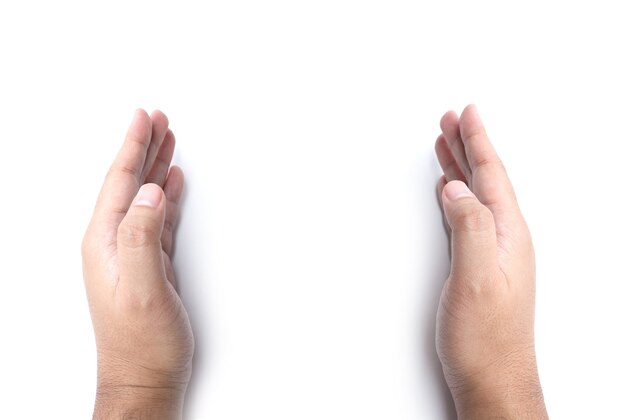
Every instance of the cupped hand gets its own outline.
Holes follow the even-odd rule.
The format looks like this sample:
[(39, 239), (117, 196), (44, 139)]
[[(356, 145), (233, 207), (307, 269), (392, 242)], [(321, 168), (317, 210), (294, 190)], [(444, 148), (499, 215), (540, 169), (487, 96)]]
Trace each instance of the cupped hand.
[(503, 418), (542, 418), (546, 416), (537, 370), (534, 343), (535, 265), (533, 246), (528, 228), (518, 206), (515, 194), (504, 167), (488, 138), (475, 106), (469, 104), (459, 118), (452, 110), (443, 116), (440, 123), (442, 132), (435, 144), (436, 153), (444, 173), (438, 184), (438, 193), (451, 238), (451, 270), (443, 288), (437, 318), (436, 341), (437, 351), (460, 418), (489, 418), (494, 415)]
[(150, 117), (144, 110), (137, 110), (123, 144), (107, 174), (82, 243), (83, 272), (96, 340), (98, 361), (98, 378), (95, 416), (105, 418), (108, 413), (129, 413), (128, 409), (167, 409), (169, 419), (179, 415), (185, 391), (190, 378), (194, 341), (187, 313), (176, 291), (176, 282), (172, 265), (173, 229), (177, 219), (184, 177), (180, 168), (170, 165), (175, 145), (175, 139), (165, 115), (157, 110)]

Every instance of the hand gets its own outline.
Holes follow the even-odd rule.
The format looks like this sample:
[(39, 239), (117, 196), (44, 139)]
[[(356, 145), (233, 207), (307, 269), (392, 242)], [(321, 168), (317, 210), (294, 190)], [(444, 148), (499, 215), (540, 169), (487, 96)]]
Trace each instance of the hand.
[(176, 291), (176, 283), (171, 263), (173, 235), (183, 184), (183, 174), (179, 167), (170, 165), (175, 145), (175, 139), (165, 115), (157, 110), (150, 116), (138, 109), (129, 128), (126, 139), (108, 173), (98, 198), (93, 215), (82, 242), (83, 272), (97, 345), (98, 365), (97, 395), (94, 418), (121, 418), (128, 415), (144, 418), (181, 418), (184, 394), (190, 377), (194, 342), (188, 316)]
[(451, 236), (451, 269), (442, 291), (437, 317), (436, 345), (445, 377), (452, 394), (460, 419), (513, 418), (547, 418), (537, 371), (534, 344), (535, 262), (531, 236), (518, 206), (514, 192), (505, 170), (487, 136), (475, 106), (469, 105), (459, 118), (454, 112), (448, 112), (441, 119), (441, 133), (436, 142), (435, 149), (444, 174), (438, 184), (438, 194)]

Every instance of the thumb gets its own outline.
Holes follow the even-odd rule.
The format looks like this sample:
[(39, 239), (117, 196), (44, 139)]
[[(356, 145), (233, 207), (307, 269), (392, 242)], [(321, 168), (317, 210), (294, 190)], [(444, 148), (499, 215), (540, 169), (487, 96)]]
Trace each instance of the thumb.
[(486, 206), (482, 204), (463, 182), (455, 180), (446, 184), (442, 193), (442, 202), (445, 215), (451, 230), (451, 248), (452, 252), (451, 271), (451, 278), (456, 278), (460, 280), (485, 279), (487, 271), (498, 268), (496, 227), (492, 213)]
[(165, 218), (165, 202), (163, 190), (157, 184), (144, 184), (139, 190), (117, 230), (118, 258), (120, 281), (127, 282), (126, 286), (143, 296), (148, 297), (151, 291), (158, 287), (160, 283), (167, 282), (162, 253), (161, 237)]

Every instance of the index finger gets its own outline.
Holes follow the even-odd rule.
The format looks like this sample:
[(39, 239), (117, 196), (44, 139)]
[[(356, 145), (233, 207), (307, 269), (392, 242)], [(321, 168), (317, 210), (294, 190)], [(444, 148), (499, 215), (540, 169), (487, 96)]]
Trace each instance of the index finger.
[(519, 209), (513, 187), (506, 172), (505, 168), (488, 137), (475, 105), (468, 105), (461, 114), (460, 121), (460, 131), (471, 173), (471, 187), (476, 196), (483, 204), (489, 208), (494, 215), (496, 222), (505, 220), (512, 215), (521, 215)]
[(130, 205), (140, 186), (140, 180), (151, 141), (152, 122), (147, 113), (142, 109), (138, 109), (135, 114), (128, 130), (125, 140), (107, 174), (99, 195), (94, 212), (94, 219), (107, 227), (116, 229), (128, 210)]

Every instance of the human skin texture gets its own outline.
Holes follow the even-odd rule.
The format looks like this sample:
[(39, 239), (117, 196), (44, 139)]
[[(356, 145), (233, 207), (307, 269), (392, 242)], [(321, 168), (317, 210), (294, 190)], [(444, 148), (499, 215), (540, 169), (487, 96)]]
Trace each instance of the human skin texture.
[[(137, 110), (125, 140), (107, 175), (82, 243), (83, 271), (96, 340), (98, 359), (97, 393), (94, 411), (94, 419), (182, 419), (184, 395), (190, 378), (194, 341), (187, 314), (176, 291), (176, 282), (171, 262), (174, 232), (183, 185), (183, 174), (179, 167), (170, 166), (175, 140), (166, 116), (157, 110), (150, 117), (144, 110)], [(436, 344), (444, 373), (455, 403), (459, 419), (547, 419), (537, 370), (534, 346), (534, 317), (535, 271), (532, 241), (505, 170), (486, 134), (475, 107), (470, 104), (459, 117), (453, 112), (446, 113), (441, 120), (442, 133), (436, 141), (435, 149), (444, 173), (438, 184), (438, 194), (450, 235), (452, 260), (450, 274), (444, 285), (438, 310)]]
[(548, 419), (536, 364), (534, 336), (535, 276), (534, 250), (529, 230), (519, 208), (513, 188), (502, 163), (488, 138), (475, 105), (468, 105), (459, 117), (451, 110), (440, 120), (441, 132), (435, 143), (436, 154), (444, 173), (436, 187), (450, 236), (451, 254), (451, 269), (442, 291), (437, 317), (436, 346), (446, 380), (454, 400), (459, 419)]
[(190, 378), (194, 341), (187, 313), (176, 291), (176, 282), (171, 262), (174, 232), (183, 185), (183, 174), (180, 168), (170, 165), (175, 145), (174, 133), (168, 128), (168, 118), (158, 110), (150, 116), (142, 109), (136, 111), (125, 140), (107, 174), (82, 243), (83, 273), (96, 340), (98, 362), (97, 373), (97, 391), (93, 419), (177, 419), (182, 417), (184, 395)]

